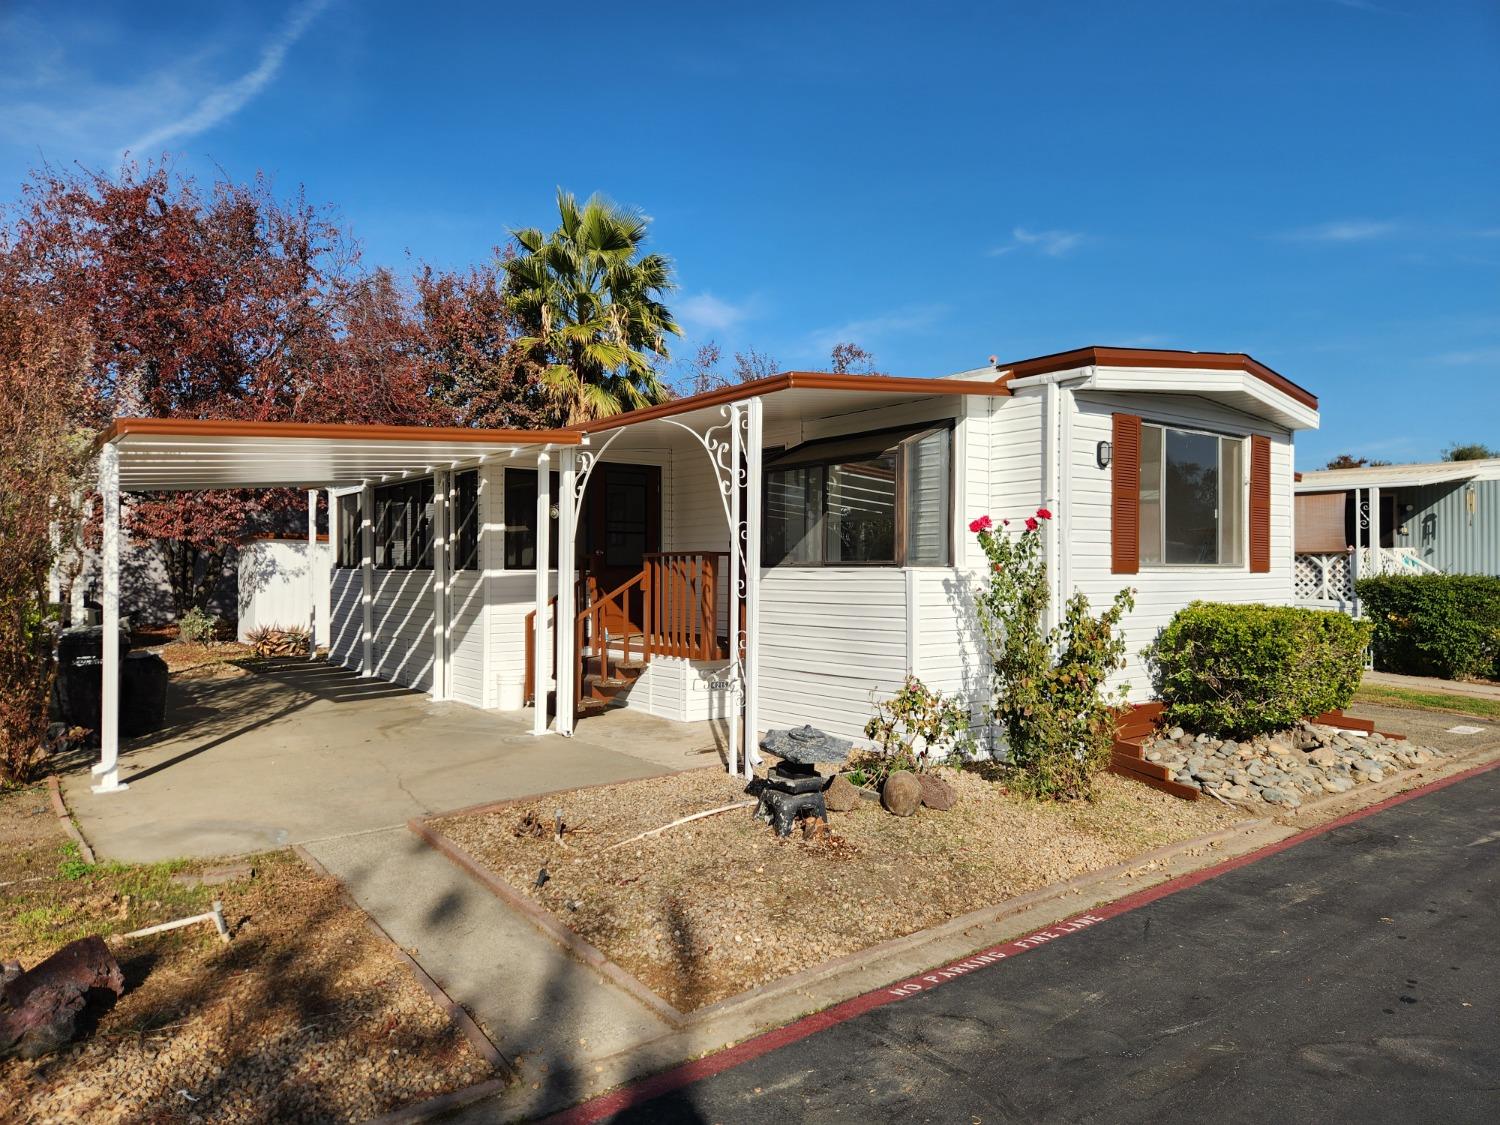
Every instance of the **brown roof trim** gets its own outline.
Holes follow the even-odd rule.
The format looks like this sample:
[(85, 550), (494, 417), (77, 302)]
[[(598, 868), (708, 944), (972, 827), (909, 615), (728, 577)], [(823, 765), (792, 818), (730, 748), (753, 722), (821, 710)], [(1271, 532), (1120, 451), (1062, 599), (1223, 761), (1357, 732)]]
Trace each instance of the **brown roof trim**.
[(1245, 353), (1226, 353), (1157, 349), (1134, 349), (1091, 346), (1000, 365), (1008, 370), (1006, 381), (1086, 366), (1147, 367), (1172, 369), (1225, 370), (1241, 371), (1250, 374), (1306, 406), (1316, 409), (1319, 403), (1316, 396)]
[(658, 419), (791, 389), (853, 391), (868, 391), (920, 395), (962, 394), (967, 395), (1006, 396), (1011, 393), (998, 382), (949, 379), (840, 374), (824, 372), (790, 371), (765, 378), (708, 391), (703, 393), (581, 424), (573, 428), (583, 433), (607, 430), (630, 424)]
[(339, 439), (362, 441), (403, 441), (424, 442), (542, 444), (578, 445), (582, 440), (578, 433), (565, 429), (522, 430), (351, 424), (173, 418), (119, 418), (112, 423), (96, 438), (96, 448), (127, 435), (158, 436)]

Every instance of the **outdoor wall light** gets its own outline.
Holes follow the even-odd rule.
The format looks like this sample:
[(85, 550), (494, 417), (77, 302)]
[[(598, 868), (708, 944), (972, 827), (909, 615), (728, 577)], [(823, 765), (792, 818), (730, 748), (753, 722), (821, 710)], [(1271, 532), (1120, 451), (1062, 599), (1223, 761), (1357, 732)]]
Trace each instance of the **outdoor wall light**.
[(1096, 446), (1096, 460), (1099, 468), (1104, 469), (1108, 468), (1112, 459), (1112, 443), (1107, 440), (1100, 440)]

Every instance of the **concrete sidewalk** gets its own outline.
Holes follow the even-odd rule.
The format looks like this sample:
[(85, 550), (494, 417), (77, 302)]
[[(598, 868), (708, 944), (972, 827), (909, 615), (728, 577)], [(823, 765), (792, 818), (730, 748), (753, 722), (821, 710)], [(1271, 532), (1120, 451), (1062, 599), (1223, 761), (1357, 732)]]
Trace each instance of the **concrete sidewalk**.
[(318, 661), (273, 661), (215, 678), (172, 678), (167, 730), (132, 742), (122, 749), (121, 776), (130, 789), (106, 796), (92, 793), (87, 770), (64, 777), (65, 796), (85, 835), (102, 858), (133, 862), (240, 854), (402, 825), (412, 816), (564, 788), (622, 781), (719, 763), (722, 737), (707, 724), (681, 724), (622, 709), (583, 720), (575, 737), (532, 736), (529, 713), (488, 712), (457, 703), (433, 703), (427, 695)]
[(1366, 670), (1361, 681), (1366, 684), (1445, 694), (1451, 694), (1482, 698), (1500, 702), (1500, 684), (1448, 680), (1432, 677), (1421, 677)]
[(403, 827), (311, 843), (304, 846), (455, 1001), (467, 1008), (505, 1057), (517, 1066), (524, 1087), (545, 1104), (567, 1104), (593, 1087), (585, 1074), (595, 1058), (610, 1056), (665, 1034), (669, 1029), (657, 1016), (542, 935), (530, 921), (514, 911)]

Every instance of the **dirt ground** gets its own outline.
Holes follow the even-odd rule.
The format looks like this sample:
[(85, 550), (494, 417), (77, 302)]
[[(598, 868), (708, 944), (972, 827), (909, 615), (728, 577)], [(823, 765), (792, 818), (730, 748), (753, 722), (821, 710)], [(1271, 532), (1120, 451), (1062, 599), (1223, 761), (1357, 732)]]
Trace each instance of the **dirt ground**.
[(81, 1040), (65, 1052), (34, 1061), (0, 1060), (0, 1122), (292, 1122), (359, 1121), (491, 1077), (486, 1065), (340, 895), (336, 883), (320, 878), (285, 851), (252, 858), (253, 878), (215, 887), (185, 887), (171, 877), (213, 864), (85, 865), (57, 824), (44, 787), (0, 795), (0, 957), (32, 966), (69, 940), (92, 933), (112, 935), (205, 910), (221, 898), (235, 938), (225, 946), (208, 925), (110, 945), (124, 970), (128, 990)]
[[(779, 840), (746, 809), (726, 812), (608, 852), (608, 846), (687, 815), (744, 799), (743, 784), (717, 770), (702, 770), (514, 805), (500, 811), (438, 820), (435, 826), (683, 1012), (693, 1010), (760, 984), (1052, 883), (1114, 864), (1154, 847), (1215, 831), (1246, 815), (1213, 801), (1185, 802), (1112, 775), (1103, 775), (1094, 803), (1042, 804), (1022, 801), (973, 773), (949, 774), (960, 800), (950, 813), (923, 809), (911, 818), (897, 818), (870, 802), (849, 813), (831, 813), (831, 834), (825, 838)], [(559, 808), (568, 826), (563, 841), (515, 834), (528, 812), (550, 826)]]

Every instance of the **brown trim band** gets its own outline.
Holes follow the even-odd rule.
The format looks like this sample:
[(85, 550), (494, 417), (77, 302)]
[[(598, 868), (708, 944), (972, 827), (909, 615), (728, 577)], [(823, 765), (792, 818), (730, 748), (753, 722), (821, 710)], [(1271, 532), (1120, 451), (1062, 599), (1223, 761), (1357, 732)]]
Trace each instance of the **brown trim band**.
[(1240, 371), (1250, 374), (1306, 406), (1316, 410), (1319, 402), (1316, 396), (1245, 353), (1225, 353), (1154, 349), (1132, 349), (1092, 346), (1018, 361), (1001, 367), (1008, 370), (1007, 381), (1085, 366), (1148, 367), (1172, 369), (1195, 369)]
[(112, 423), (96, 438), (96, 447), (128, 435), (156, 436), (341, 439), (359, 441), (398, 441), (479, 444), (544, 444), (577, 445), (581, 443), (581, 434), (567, 429), (524, 430), (296, 422), (177, 418), (119, 418)]
[(589, 433), (617, 428), (624, 425), (658, 419), (791, 389), (813, 390), (866, 391), (920, 395), (966, 395), (1007, 396), (1010, 392), (997, 381), (978, 381), (951, 379), (838, 374), (821, 372), (791, 371), (744, 383), (721, 388), (654, 406), (626, 412), (572, 427), (579, 432)]

